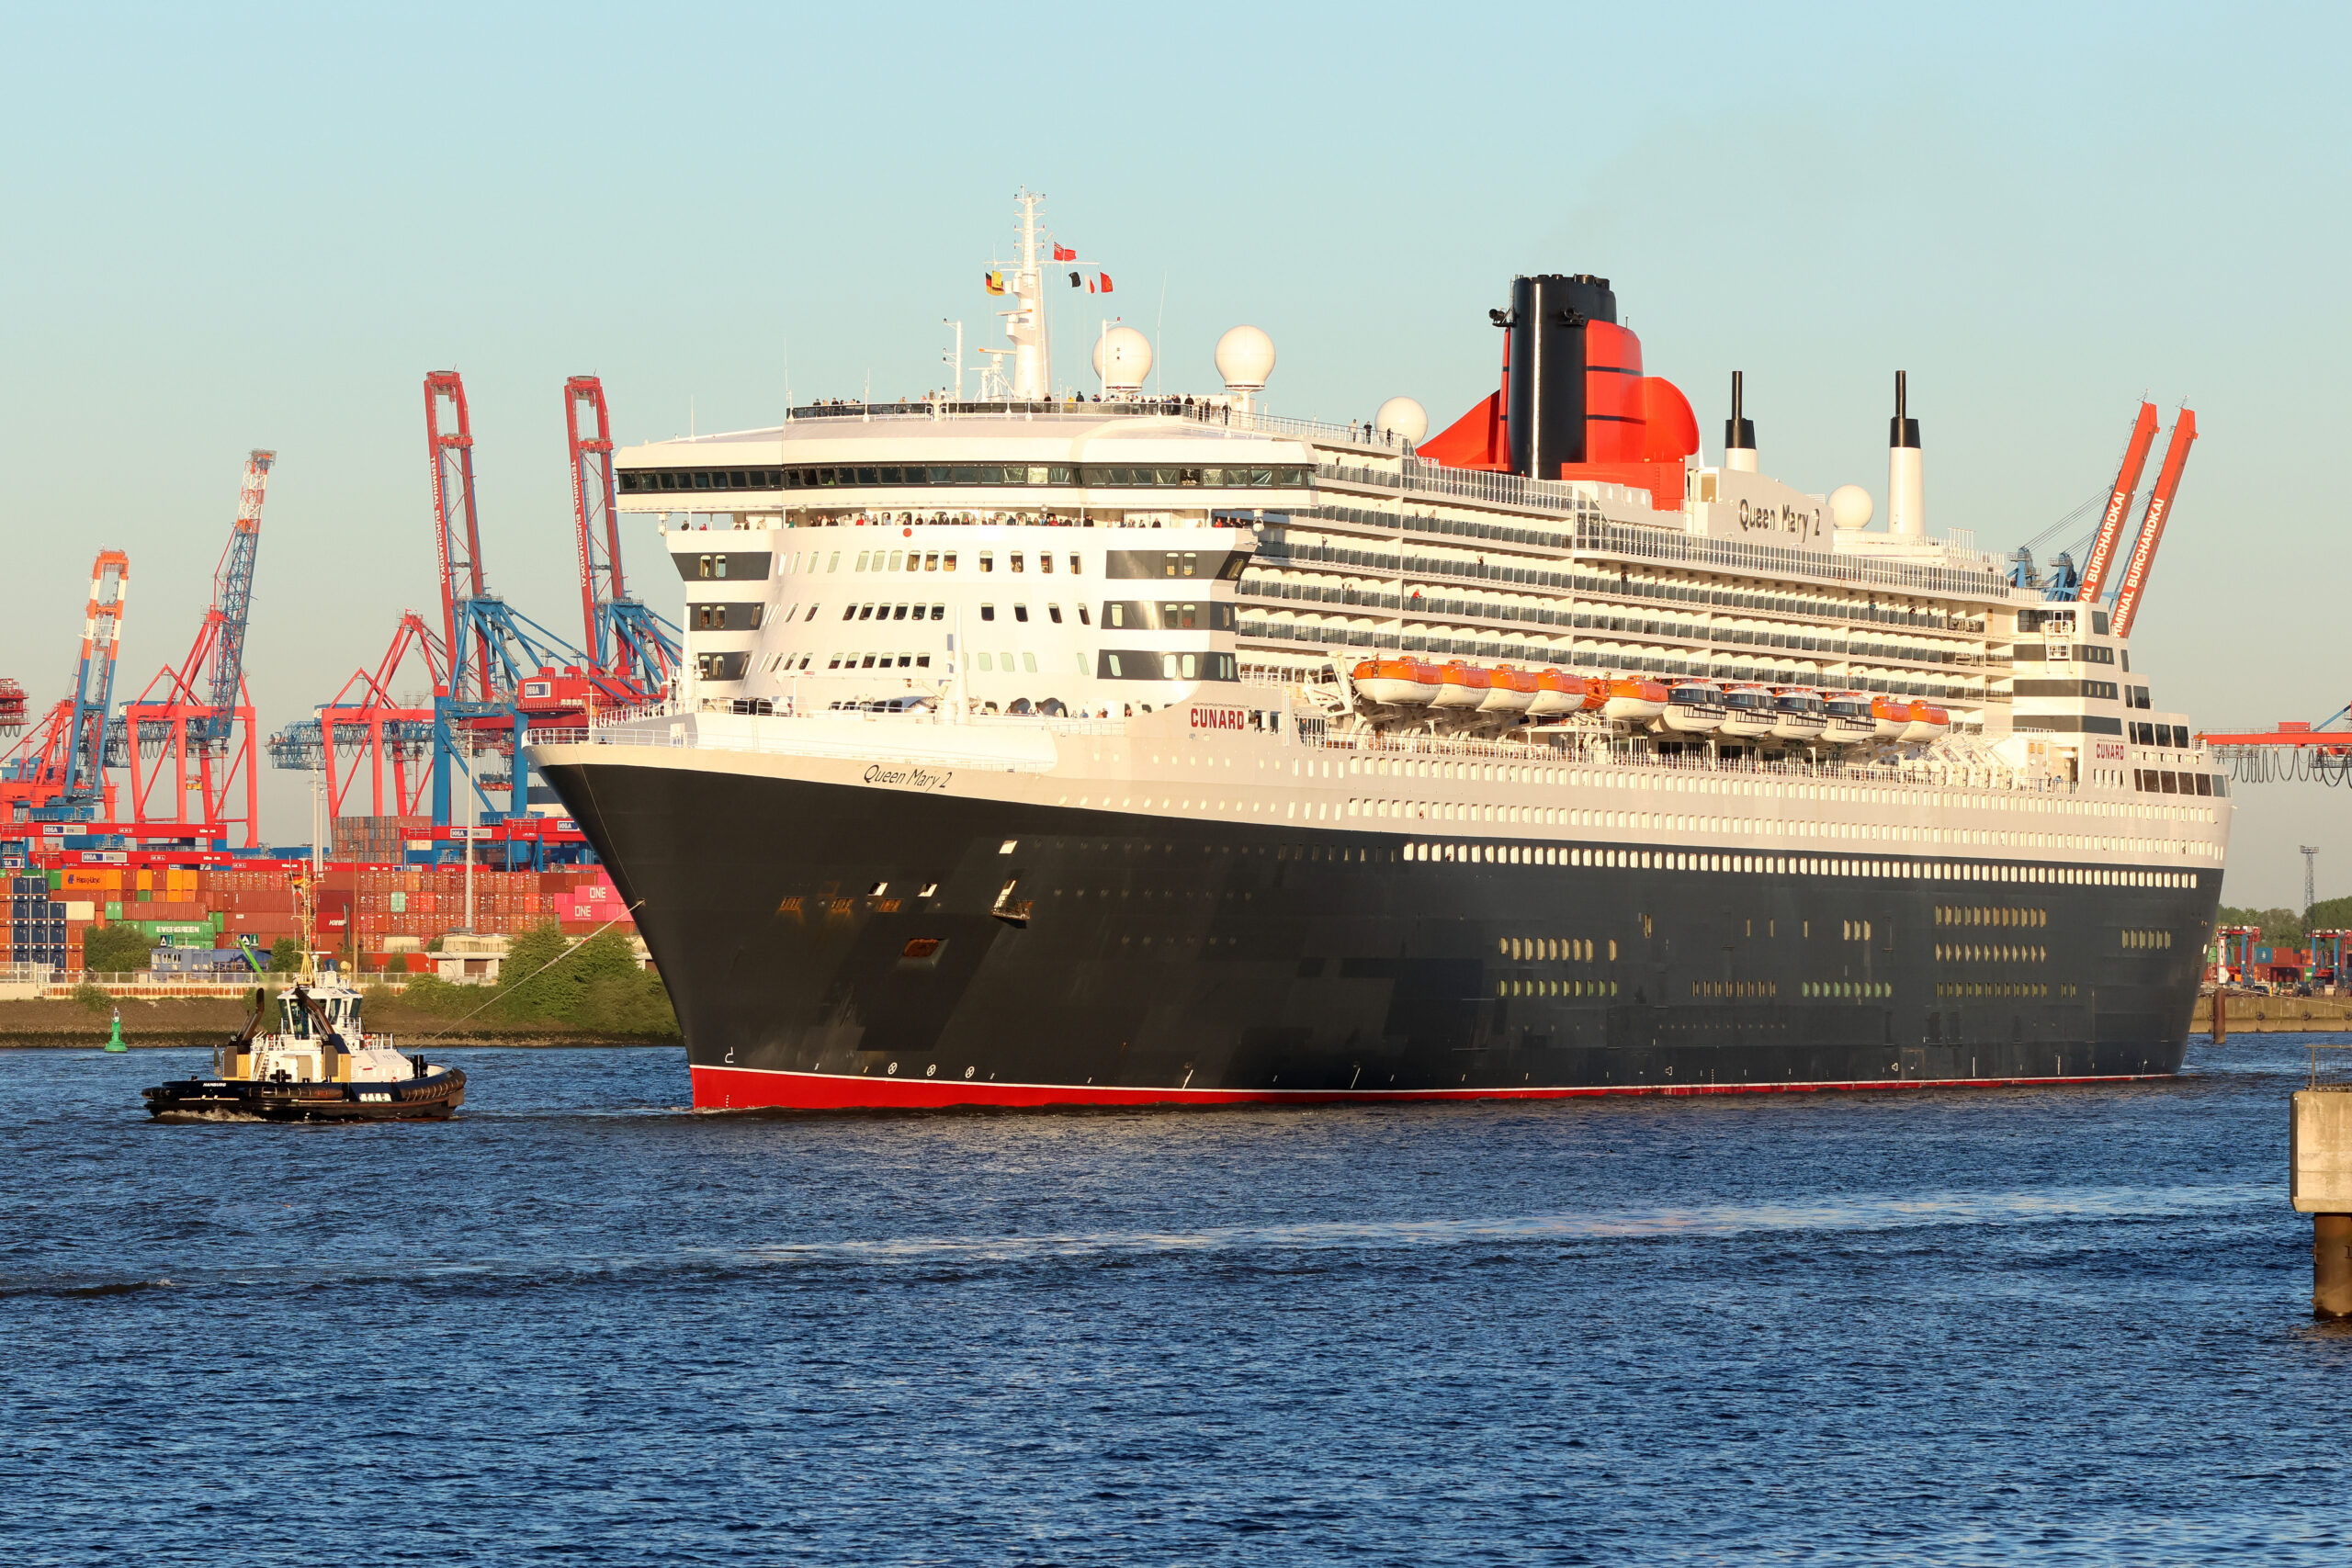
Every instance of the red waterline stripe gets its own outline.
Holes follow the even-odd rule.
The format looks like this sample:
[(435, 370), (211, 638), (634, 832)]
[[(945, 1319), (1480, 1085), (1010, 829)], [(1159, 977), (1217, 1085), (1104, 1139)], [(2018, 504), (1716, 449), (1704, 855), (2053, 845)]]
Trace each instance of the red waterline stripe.
[(2090, 1075), (2039, 1077), (1871, 1080), (1731, 1084), (1430, 1089), (1197, 1089), (989, 1082), (821, 1074), (690, 1065), (694, 1107), (701, 1111), (780, 1109), (820, 1111), (976, 1107), (1110, 1106), (1363, 1103), (1410, 1100), (1543, 1100), (1617, 1095), (1674, 1096), (2009, 1087), (2138, 1081), (2175, 1076), (2166, 1074)]

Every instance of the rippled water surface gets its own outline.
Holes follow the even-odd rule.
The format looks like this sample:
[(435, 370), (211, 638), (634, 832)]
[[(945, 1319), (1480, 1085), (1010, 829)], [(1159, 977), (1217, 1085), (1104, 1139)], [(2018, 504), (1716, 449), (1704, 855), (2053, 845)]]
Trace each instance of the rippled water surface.
[(1183, 1113), (808, 1120), (691, 1116), (676, 1051), (469, 1051), (470, 1105), (450, 1124), (342, 1128), (148, 1125), (137, 1089), (198, 1066), (196, 1053), (0, 1053), (0, 1557), (16, 1563), (1012, 1562), (2328, 1562), (2352, 1556), (2344, 1460), (2352, 1337), (2309, 1320), (2309, 1224), (2285, 1203), (2285, 1114), (2304, 1058), (2294, 1039), (2249, 1036), (2193, 1052), (2183, 1081), (2106, 1089)]

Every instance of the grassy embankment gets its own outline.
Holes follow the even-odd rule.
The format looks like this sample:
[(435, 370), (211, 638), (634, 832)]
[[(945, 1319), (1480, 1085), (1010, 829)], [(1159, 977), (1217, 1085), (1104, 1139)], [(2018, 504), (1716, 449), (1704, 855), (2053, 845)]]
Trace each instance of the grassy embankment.
[[(571, 947), (558, 928), (549, 924), (516, 938), (497, 988), (453, 986), (424, 976), (411, 980), (403, 995), (378, 988), (368, 996), (365, 1015), (369, 1032), (392, 1034), (405, 1049), (424, 1048), (434, 1036), (449, 1043), (536, 1045), (674, 1043), (679, 1037), (673, 1012), (659, 976), (639, 968), (628, 940), (609, 932)], [(106, 1042), (113, 1010), (120, 1009), (125, 1042), (137, 1046), (208, 1045), (243, 1028), (248, 1006), (232, 998), (115, 999), (92, 987), (74, 999), (0, 1002), (0, 1046), (91, 1047)], [(256, 981), (274, 992), (288, 979), (273, 974)]]

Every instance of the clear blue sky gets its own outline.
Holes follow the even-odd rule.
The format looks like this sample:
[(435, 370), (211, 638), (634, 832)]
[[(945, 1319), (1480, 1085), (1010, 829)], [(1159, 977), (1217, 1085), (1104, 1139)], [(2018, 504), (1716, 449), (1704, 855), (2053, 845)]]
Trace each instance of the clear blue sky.
[[(1006, 239), (1014, 186), (1043, 189), (1055, 230), (1118, 281), (1114, 303), (1159, 338), (1169, 387), (1210, 388), (1216, 334), (1249, 320), (1276, 339), (1275, 408), (1345, 420), (1402, 391), (1445, 421), (1493, 384), (1498, 343), (1482, 318), (1518, 270), (1609, 275), (1657, 372), (1688, 389), (1713, 444), (1728, 370), (1745, 368), (1767, 468), (1812, 490), (1855, 480), (1883, 494), (1889, 372), (1907, 367), (1926, 440), (1931, 523), (2007, 549), (2105, 483), (2136, 399), (2192, 402), (2203, 430), (2140, 627), (2140, 666), (2201, 724), (2324, 716), (2352, 695), (2334, 660), (2346, 550), (2333, 475), (2346, 422), (2346, 183), (2338, 71), (2352, 33), (2343, 6), (549, 6), (18, 8), (10, 18), (0, 434), (10, 561), (0, 661), (42, 704), (62, 693), (93, 549), (120, 544), (134, 558), (127, 684), (183, 654), (205, 601), (246, 447), (277, 447), (250, 650), (266, 728), (302, 716), (434, 596), (419, 379), (431, 367), (461, 367), (473, 399), (492, 585), (560, 631), (577, 621), (559, 404), (567, 374), (600, 373), (627, 440), (771, 422), (789, 384), (802, 399), (934, 385), (946, 316), (990, 342), (979, 270)], [(2244, 797), (2228, 898), (2298, 902), (2297, 841), (2324, 844), (2322, 895), (2352, 891), (2352, 797), (2278, 785)], [(266, 781), (273, 837), (304, 837), (308, 805), (295, 774)], [(675, 605), (647, 524), (629, 541), (649, 599)], [(1059, 369), (1078, 378), (1091, 319), (1071, 308)]]

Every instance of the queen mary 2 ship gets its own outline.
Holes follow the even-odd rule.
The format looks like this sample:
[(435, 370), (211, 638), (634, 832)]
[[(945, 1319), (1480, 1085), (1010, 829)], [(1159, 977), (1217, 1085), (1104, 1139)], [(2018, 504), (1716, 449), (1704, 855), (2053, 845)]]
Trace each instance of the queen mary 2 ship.
[(657, 514), (686, 595), (688, 672), (668, 705), (540, 737), (531, 752), (628, 899), (678, 1008), (700, 1109), (1204, 1104), (2008, 1084), (2146, 1077), (2177, 1071), (2222, 876), (2231, 807), (2220, 774), (2132, 671), (2129, 629), (2195, 425), (2181, 412), (2132, 548), (2120, 547), (2158, 420), (2145, 404), (2084, 567), (1984, 555), (1926, 529), (1919, 429), (1896, 390), (1884, 524), (1860, 488), (1810, 494), (1766, 474), (1736, 378), (1724, 449), (1708, 462), (1683, 394), (1647, 374), (1606, 279), (1547, 274), (1510, 284), (1500, 387), (1435, 437), (1408, 399), (1359, 425), (1275, 416), (1259, 406), (1275, 355), (1264, 333), (1238, 326), (1216, 345), (1220, 392), (1146, 396), (1150, 344), (1123, 329), (1095, 336), (1096, 395), (1055, 389), (1034, 197), (1024, 198), (1008, 288), (1009, 367), (982, 400), (797, 407), (779, 427), (656, 442), (617, 455), (617, 506)]

